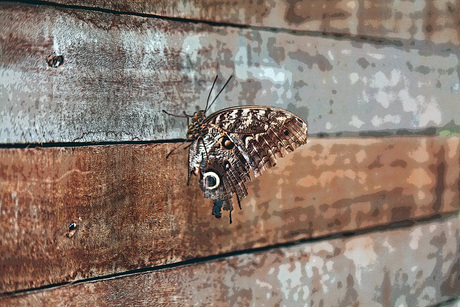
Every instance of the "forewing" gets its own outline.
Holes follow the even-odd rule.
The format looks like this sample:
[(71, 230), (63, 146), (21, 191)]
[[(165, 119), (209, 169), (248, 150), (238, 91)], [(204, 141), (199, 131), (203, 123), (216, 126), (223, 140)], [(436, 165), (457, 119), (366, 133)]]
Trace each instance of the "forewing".
[(301, 118), (290, 112), (282, 109), (271, 107), (254, 107), (241, 107), (226, 109), (220, 111), (213, 114), (206, 119), (209, 123), (216, 125), (231, 136), (239, 146), (241, 151), (245, 152), (249, 157), (249, 164), (257, 177), (263, 170), (276, 165), (276, 157), (283, 157), (289, 152), (306, 143), (307, 139), (307, 125)]

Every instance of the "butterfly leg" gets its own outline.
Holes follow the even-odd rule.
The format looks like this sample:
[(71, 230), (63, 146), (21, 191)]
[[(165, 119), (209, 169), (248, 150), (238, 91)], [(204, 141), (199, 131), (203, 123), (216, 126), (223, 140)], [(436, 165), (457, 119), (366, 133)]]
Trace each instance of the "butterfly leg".
[[(191, 142), (190, 144), (183, 148), (185, 150), (189, 148), (192, 144)], [(184, 141), (185, 142), (188, 140)]]
[(190, 124), (190, 118), (194, 117), (192, 116), (194, 115), (188, 115), (184, 110), (183, 113), (184, 115), (187, 119), (187, 128)]
[(184, 111), (184, 115), (173, 114), (166, 111), (167, 110), (162, 110), (162, 112), (170, 116), (182, 118), (189, 118), (190, 116), (185, 114), (185, 113)]
[(238, 195), (238, 193), (236, 193), (236, 196), (237, 200), (240, 210), (242, 209), (241, 202), (240, 204), (240, 199)]
[[(205, 152), (206, 160), (208, 160), (208, 155), (206, 147), (206, 143), (205, 145), (203, 138), (201, 136), (198, 140), (199, 143), (200, 139), (203, 144), (204, 152)], [(204, 159), (203, 160), (204, 162)]]
[[(185, 143), (188, 141), (186, 139), (185, 141), (181, 143), (170, 151), (166, 156), (166, 159), (168, 159), (171, 154), (177, 149)], [(187, 148), (191, 145), (189, 145), (184, 148), (185, 149)]]

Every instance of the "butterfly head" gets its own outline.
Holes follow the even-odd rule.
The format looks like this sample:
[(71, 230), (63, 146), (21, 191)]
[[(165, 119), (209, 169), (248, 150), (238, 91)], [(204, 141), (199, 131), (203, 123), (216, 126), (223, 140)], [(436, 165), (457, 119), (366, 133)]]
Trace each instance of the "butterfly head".
[(217, 99), (223, 90), (231, 80), (232, 76), (229, 77), (229, 78), (210, 104), (210, 96), (213, 89), (215, 85), (217, 80), (217, 75), (214, 80), (213, 84), (208, 96), (205, 109), (195, 112), (193, 116), (186, 115), (187, 119), (191, 117), (191, 122), (188, 127), (187, 136), (187, 140), (195, 140), (202, 136), (205, 128), (202, 124), (206, 117), (206, 113)]

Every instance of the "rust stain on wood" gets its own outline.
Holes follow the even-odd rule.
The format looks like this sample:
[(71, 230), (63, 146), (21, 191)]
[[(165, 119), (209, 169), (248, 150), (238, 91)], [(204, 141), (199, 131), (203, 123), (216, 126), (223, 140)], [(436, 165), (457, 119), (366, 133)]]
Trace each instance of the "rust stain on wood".
[[(38, 287), (49, 284), (98, 276), (239, 250), (357, 230), (409, 219), (427, 217), (459, 209), (459, 137), (400, 137), (395, 138), (337, 139), (312, 139), (307, 145), (280, 160), (277, 167), (269, 170), (250, 184), (249, 195), (243, 202), (243, 210), (235, 210), (233, 216), (234, 223), (230, 226), (227, 219), (216, 219), (211, 215), (212, 201), (204, 199), (196, 181), (186, 186), (187, 152), (180, 150), (166, 161), (165, 157), (173, 145), (128, 145), (64, 148), (0, 149), (0, 252), (1, 271), (0, 276), (0, 288), (2, 292)], [(368, 170), (378, 155), (380, 163), (378, 167)]]
[(334, 239), (230, 257), (222, 259), (88, 283), (64, 286), (42, 291), (0, 298), (0, 304), (11, 306), (34, 306), (38, 304), (47, 306), (66, 305), (70, 302), (77, 305), (127, 305), (192, 305), (245, 306), (253, 304), (264, 306), (278, 304), (284, 306), (359, 306), (383, 305), (388, 306), (431, 306), (460, 296), (460, 288), (458, 284), (460, 255), (457, 250), (460, 243), (460, 219), (457, 215), (417, 224), (409, 227)]

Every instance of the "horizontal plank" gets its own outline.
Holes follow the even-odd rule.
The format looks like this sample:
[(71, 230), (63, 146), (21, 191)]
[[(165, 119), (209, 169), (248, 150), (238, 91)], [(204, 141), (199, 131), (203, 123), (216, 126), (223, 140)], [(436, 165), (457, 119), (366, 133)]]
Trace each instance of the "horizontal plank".
[(67, 286), (10, 297), (1, 298), (0, 303), (10, 306), (63, 306), (71, 302), (76, 305), (99, 305), (108, 306), (147, 305), (190, 306), (195, 305), (242, 306), (272, 306), (276, 304), (284, 306), (433, 306), (460, 296), (459, 272), (460, 256), (457, 249), (460, 244), (460, 216), (418, 224), (411, 227), (396, 229), (293, 246), (231, 257), (218, 260), (94, 282)]
[(460, 209), (460, 137), (417, 137), (312, 139), (293, 153), (278, 161), (278, 166), (269, 170), (249, 184), (249, 195), (242, 203), (243, 209), (233, 211), (233, 224), (229, 224), (227, 213), (221, 220), (211, 216), (212, 200), (205, 199), (195, 180), (187, 187), (187, 153), (180, 149), (166, 161), (165, 156), (174, 146), (170, 144), (98, 146), (57, 148), (0, 149), (0, 264), (0, 292), (7, 292), (116, 273), (241, 250), (365, 229), (401, 221), (424, 218)]
[[(160, 111), (165, 109), (173, 113), (191, 112), (204, 107), (214, 76), (220, 75), (219, 88), (231, 73), (236, 76), (210, 111), (238, 105), (260, 105), (277, 106), (290, 110), (307, 121), (312, 134), (350, 132), (354, 134), (385, 131), (391, 134), (434, 127), (439, 130), (449, 127), (459, 130), (460, 116), (457, 103), (460, 89), (459, 67), (459, 55), (456, 49), (431, 47), (422, 49), (393, 45), (384, 45), (333, 38), (227, 26), (218, 26), (101, 12), (30, 5), (1, 3), (0, 62), (0, 143), (85, 142), (171, 139), (185, 137), (185, 120), (170, 117)], [(52, 54), (60, 60), (48, 65), (48, 59)]]
[[(458, 26), (460, 19), (460, 4), (455, 1), (440, 1), (436, 2), (425, 0), (400, 2), (388, 0), (376, 2), (371, 0), (348, 1), (340, 0), (321, 2), (304, 0), (300, 1), (290, 1), (286, 0), (266, 2), (250, 1), (196, 1), (184, 0), (179, 2), (163, 1), (132, 1), (128, 0), (120, 1), (96, 1), (78, 0), (71, 3), (83, 6), (101, 8), (124, 12), (133, 12), (179, 18), (262, 27), (269, 27), (305, 31), (333, 33), (338, 34), (374, 37), (388, 39), (431, 42), (437, 44), (460, 45), (460, 34)], [(63, 0), (56, 0), (48, 2), (68, 4)]]

